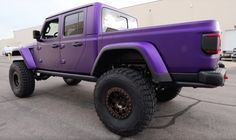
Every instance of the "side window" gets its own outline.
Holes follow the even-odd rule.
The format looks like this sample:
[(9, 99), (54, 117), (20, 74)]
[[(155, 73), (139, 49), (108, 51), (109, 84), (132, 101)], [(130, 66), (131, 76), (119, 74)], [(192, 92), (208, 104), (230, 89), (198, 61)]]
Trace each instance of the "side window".
[(122, 30), (128, 29), (128, 19), (124, 16), (122, 16), (122, 14), (115, 11), (111, 10), (104, 8), (106, 9), (103, 9), (102, 23), (103, 25), (103, 32), (112, 32)]
[(74, 35), (81, 34), (83, 33), (84, 21), (84, 16), (83, 12), (80, 12), (78, 13), (66, 16), (65, 18), (64, 33), (65, 36), (69, 36)]
[(103, 8), (102, 23), (103, 32), (113, 32), (117, 31), (130, 29), (137, 28), (137, 19), (135, 18), (117, 11), (108, 9), (107, 8)]
[(45, 24), (43, 31), (42, 37), (43, 39), (47, 39), (56, 38), (58, 35), (59, 28), (58, 30), (59, 26), (59, 20), (57, 19), (50, 21)]

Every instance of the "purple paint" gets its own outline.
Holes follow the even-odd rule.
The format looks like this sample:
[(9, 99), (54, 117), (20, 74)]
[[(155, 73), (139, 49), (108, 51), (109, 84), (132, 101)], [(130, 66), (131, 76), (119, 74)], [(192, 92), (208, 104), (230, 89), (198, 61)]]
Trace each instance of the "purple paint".
[[(202, 70), (214, 70), (217, 66), (219, 55), (207, 55), (201, 50), (202, 34), (220, 32), (219, 23), (213, 20), (177, 24), (142, 28), (111, 32), (103, 33), (102, 30), (102, 10), (104, 7), (117, 10), (117, 9), (108, 6), (100, 3), (94, 3), (57, 14), (46, 19), (48, 21), (57, 18), (59, 19), (60, 28), (58, 37), (53, 39), (47, 40), (43, 42), (38, 42), (37, 45), (40, 49), (34, 49), (34, 54), (30, 56), (30, 51), (26, 49), (22, 54), (25, 60), (31, 68), (44, 69), (50, 70), (85, 74), (90, 75), (100, 52), (104, 47), (121, 48), (126, 48), (131, 47), (128, 45), (135, 46), (141, 52), (146, 60), (149, 67), (155, 74), (174, 73), (196, 73)], [(64, 27), (63, 27), (65, 16), (76, 11), (84, 11), (84, 33), (78, 36), (68, 37), (63, 37)], [(74, 42), (81, 42), (84, 44), (79, 48), (74, 48), (71, 44)], [(62, 46), (66, 46), (63, 48), (52, 48), (53, 43)], [(33, 58), (35, 59), (35, 64), (34, 62)]]
[[(105, 52), (105, 51), (114, 50), (128, 49), (132, 49), (139, 52), (144, 58), (145, 59), (150, 70), (156, 74), (157, 75), (168, 74), (168, 71), (159, 53), (155, 47), (151, 44), (146, 42), (128, 42), (126, 43), (120, 43), (108, 45), (103, 47), (100, 53), (101, 54)], [(100, 56), (98, 56), (97, 58), (97, 62), (99, 60)]]
[(148, 42), (155, 45), (156, 48), (162, 57), (170, 72), (198, 72), (203, 69), (211, 70), (215, 68), (219, 59), (219, 55), (206, 55), (201, 49), (201, 39), (203, 33), (214, 32), (220, 32), (217, 21), (202, 21), (200, 22), (195, 22), (162, 26), (153, 27), (136, 29), (123, 31), (113, 32), (103, 34), (103, 43), (100, 47), (100, 50), (104, 46), (114, 43), (129, 42), (135, 42), (139, 41)]
[(29, 48), (21, 48), (20, 51), (21, 54), (28, 69), (32, 70), (36, 69), (36, 65), (34, 60), (32, 56), (32, 53), (31, 53)]

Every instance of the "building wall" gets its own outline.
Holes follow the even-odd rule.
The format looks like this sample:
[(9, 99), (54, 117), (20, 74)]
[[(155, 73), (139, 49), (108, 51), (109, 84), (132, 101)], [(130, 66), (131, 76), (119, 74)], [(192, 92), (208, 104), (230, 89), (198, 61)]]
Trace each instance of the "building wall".
[(219, 21), (222, 31), (228, 30), (229, 29), (233, 29), (236, 24), (236, 20), (235, 16), (236, 10), (235, 6), (236, 4), (236, 0), (161, 0), (157, 1), (144, 4), (123, 8), (121, 9), (124, 11), (138, 18), (140, 27), (144, 26), (157, 25), (177, 23), (184, 22), (202, 20), (206, 20), (213, 19)]
[(29, 28), (16, 31), (14, 31), (14, 37), (15, 41), (19, 44), (17, 45), (22, 45), (29, 44), (35, 41), (33, 38), (33, 30), (40, 30), (41, 28), (41, 26), (35, 26), (37, 27), (33, 27)]
[(33, 33), (32, 35), (33, 30), (40, 30), (41, 28), (41, 26), (37, 26), (33, 27), (19, 30), (13, 32), (13, 38), (0, 40), (0, 50), (1, 52), (4, 47), (9, 47), (22, 46), (28, 44), (29, 44), (35, 41), (33, 38)]
[(16, 44), (14, 38), (10, 39), (6, 39), (0, 40), (0, 49), (4, 47), (12, 46), (16, 46)]

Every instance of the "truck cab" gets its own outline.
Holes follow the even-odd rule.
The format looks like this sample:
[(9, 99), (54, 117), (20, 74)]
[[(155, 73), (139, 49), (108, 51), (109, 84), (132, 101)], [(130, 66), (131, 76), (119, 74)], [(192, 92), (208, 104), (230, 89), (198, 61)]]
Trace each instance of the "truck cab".
[[(102, 44), (102, 35), (103, 31), (107, 32), (111, 32), (120, 29), (124, 30), (125, 29), (137, 28), (137, 20), (127, 14), (119, 13), (109, 9), (109, 7), (98, 3), (91, 5), (87, 5), (82, 7), (73, 9), (47, 18), (40, 33), (38, 30), (34, 32), (35, 37), (38, 41), (37, 46), (34, 50), (35, 53), (34, 58), (36, 61), (37, 68), (42, 69), (52, 70), (59, 71), (73, 72), (85, 74), (90, 74), (94, 63)], [(109, 22), (110, 18), (114, 18), (116, 16), (118, 21), (114, 23)], [(104, 24), (101, 23), (99, 17), (103, 17), (102, 12), (101, 12), (104, 8), (104, 16), (103, 20)], [(114, 28), (106, 27), (107, 23), (115, 27)], [(88, 52), (91, 55), (83, 55)], [(128, 24), (125, 22), (129, 21)]]

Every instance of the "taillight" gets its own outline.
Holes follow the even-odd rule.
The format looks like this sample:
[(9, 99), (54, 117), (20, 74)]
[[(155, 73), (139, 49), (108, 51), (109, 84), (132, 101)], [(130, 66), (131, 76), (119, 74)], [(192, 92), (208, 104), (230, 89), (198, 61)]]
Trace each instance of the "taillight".
[(229, 78), (225, 72), (224, 79), (225, 80), (229, 79)]
[(205, 53), (210, 54), (218, 54), (221, 50), (221, 44), (220, 33), (211, 33), (207, 34), (203, 34), (202, 39), (202, 48)]

